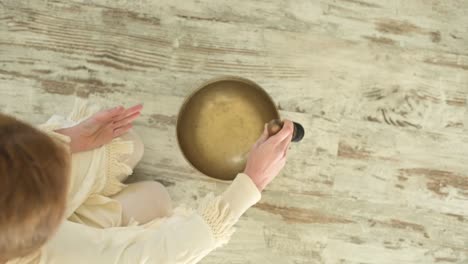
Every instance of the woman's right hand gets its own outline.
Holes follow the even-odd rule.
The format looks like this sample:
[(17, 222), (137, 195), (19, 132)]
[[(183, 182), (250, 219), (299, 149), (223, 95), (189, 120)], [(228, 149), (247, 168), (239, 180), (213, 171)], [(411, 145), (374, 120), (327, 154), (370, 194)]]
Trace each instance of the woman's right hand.
[(287, 151), (293, 134), (294, 127), (292, 122), (285, 119), (283, 128), (274, 136), (268, 137), (268, 133), (266, 124), (263, 134), (254, 145), (249, 155), (244, 173), (250, 177), (260, 191), (261, 191), (277, 176), (285, 164)]

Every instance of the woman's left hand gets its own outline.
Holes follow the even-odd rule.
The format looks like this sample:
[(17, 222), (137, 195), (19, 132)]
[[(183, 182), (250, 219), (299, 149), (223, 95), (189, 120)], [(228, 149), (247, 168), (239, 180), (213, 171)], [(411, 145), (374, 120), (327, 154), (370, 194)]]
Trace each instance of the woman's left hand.
[(133, 127), (132, 122), (139, 117), (143, 106), (140, 104), (126, 109), (121, 106), (106, 110), (101, 111), (96, 113), (87, 119), (72, 127), (54, 131), (63, 134), (71, 138), (70, 148), (72, 153), (87, 151), (100, 147), (111, 142), (115, 138), (120, 136), (128, 132)]

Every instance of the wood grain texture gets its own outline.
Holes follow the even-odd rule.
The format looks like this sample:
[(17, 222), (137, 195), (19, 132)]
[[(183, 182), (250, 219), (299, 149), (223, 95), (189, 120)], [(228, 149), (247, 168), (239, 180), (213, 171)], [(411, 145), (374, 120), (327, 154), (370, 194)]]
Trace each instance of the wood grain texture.
[(168, 189), (176, 203), (194, 204), (209, 191), (219, 193), (228, 185), (207, 178), (195, 172), (183, 159), (176, 143), (175, 126), (178, 110), (185, 97), (205, 80), (221, 75), (236, 75), (252, 79), (266, 89), (276, 101), (283, 116), (302, 123), (307, 130), (303, 142), (292, 146), (287, 166), (282, 173), (265, 191), (261, 202), (248, 211), (238, 224), (238, 231), (228, 245), (205, 258), (201, 263), (276, 263), (280, 264), (331, 263), (349, 264), (360, 263), (468, 263), (468, 2), (463, 0), (416, 0), (406, 1), (334, 0), (312, 1), (269, 0), (255, 1), (202, 0), (198, 1), (166, 0), (111, 1), (107, 0), (0, 0), (0, 111), (12, 114), (34, 123), (43, 122), (50, 114), (68, 112), (76, 96), (89, 98), (103, 105), (145, 103), (145, 110), (136, 127), (147, 145), (144, 160), (138, 167), (132, 180), (153, 179), (162, 182)]

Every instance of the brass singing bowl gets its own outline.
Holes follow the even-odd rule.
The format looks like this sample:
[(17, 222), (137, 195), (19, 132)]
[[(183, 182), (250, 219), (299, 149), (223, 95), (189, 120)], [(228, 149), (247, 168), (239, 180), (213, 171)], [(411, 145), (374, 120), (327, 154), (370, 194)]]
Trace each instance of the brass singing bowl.
[(274, 119), (279, 119), (279, 113), (274, 102), (265, 90), (250, 80), (238, 77), (222, 77), (208, 81), (202, 85), (186, 99), (181, 108), (178, 116), (176, 129), (179, 146), (186, 160), (198, 171), (210, 177), (222, 180), (233, 180), (238, 173), (244, 170), (248, 153), (253, 145), (262, 133), (265, 124)]

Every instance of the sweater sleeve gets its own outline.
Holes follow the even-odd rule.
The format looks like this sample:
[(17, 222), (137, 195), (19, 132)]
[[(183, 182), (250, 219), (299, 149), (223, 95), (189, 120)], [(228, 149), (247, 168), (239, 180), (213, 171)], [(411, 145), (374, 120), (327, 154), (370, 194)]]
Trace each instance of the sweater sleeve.
[(36, 126), (37, 129), (46, 134), (55, 140), (57, 140), (62, 143), (64, 144), (68, 144), (72, 141), (71, 140), (68, 136), (55, 132), (55, 130), (59, 129), (63, 126), (60, 123), (56, 122), (50, 122)]
[(208, 196), (200, 202), (199, 210), (186, 211), (182, 214), (175, 214), (171, 217), (141, 226), (119, 227), (104, 229), (98, 229), (66, 221), (61, 227), (56, 235), (44, 248), (41, 257), (41, 263), (66, 263), (70, 264), (77, 263), (111, 263), (116, 264), (131, 263), (186, 264), (195, 264), (210, 252), (228, 241), (233, 231), (233, 226), (244, 212), (260, 199), (260, 193), (248, 176), (240, 173), (225, 192), (218, 197)]

